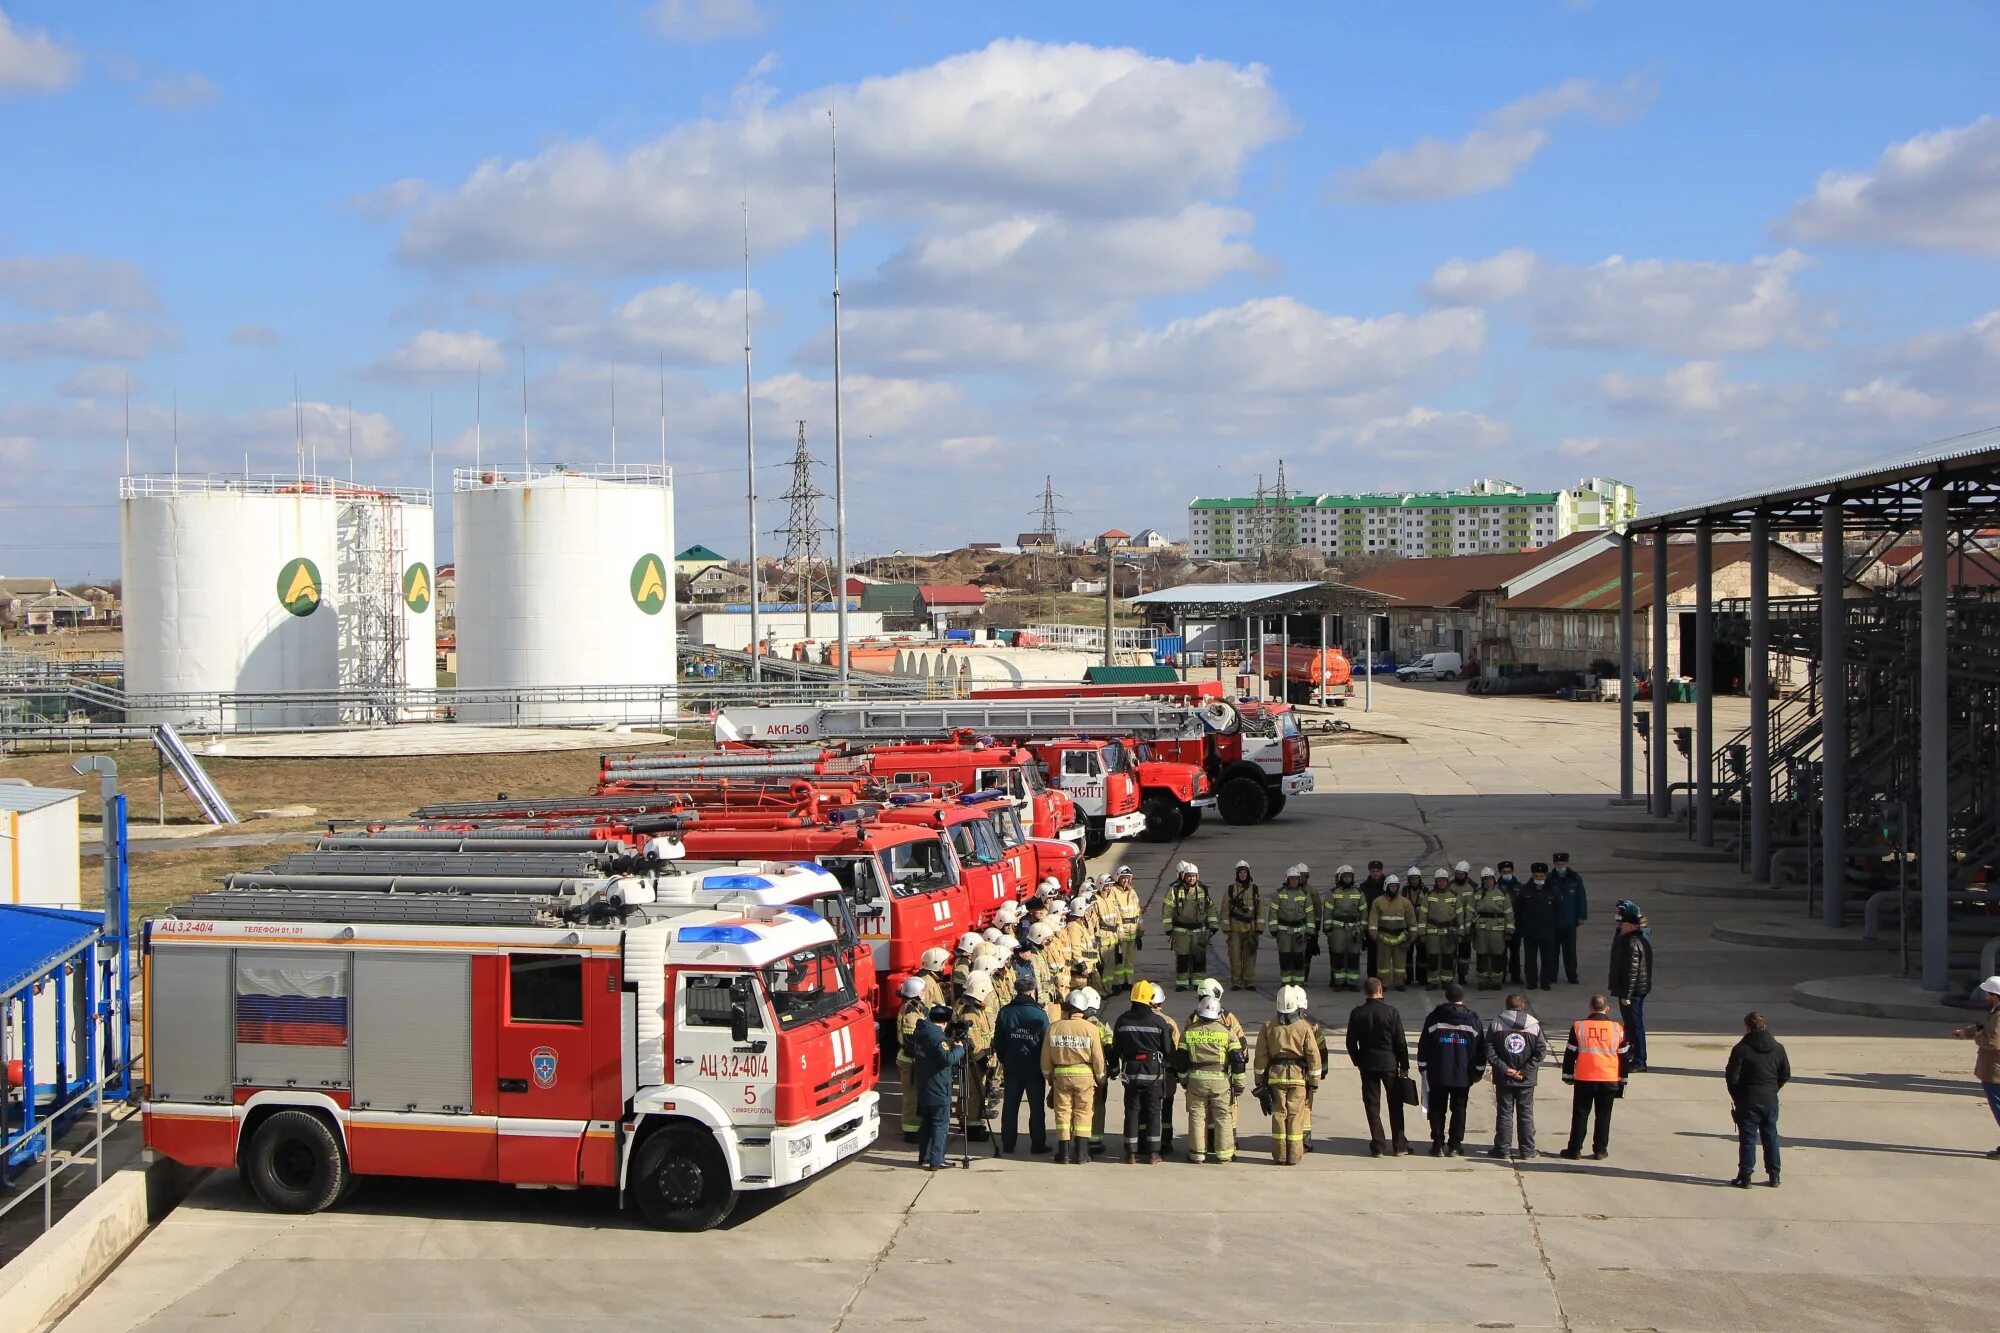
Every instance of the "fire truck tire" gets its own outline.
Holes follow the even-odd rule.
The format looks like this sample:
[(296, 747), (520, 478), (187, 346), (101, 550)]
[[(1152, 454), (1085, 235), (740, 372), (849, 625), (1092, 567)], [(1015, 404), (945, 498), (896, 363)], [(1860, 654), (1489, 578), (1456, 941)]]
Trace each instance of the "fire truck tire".
[(1191, 835), (1200, 827), (1204, 812), (1201, 808), (1190, 806), (1182, 806), (1181, 810), (1182, 820), (1182, 838)]
[(288, 1109), (275, 1112), (258, 1126), (245, 1152), (244, 1168), (250, 1186), (267, 1207), (279, 1212), (301, 1214), (315, 1213), (330, 1207), (340, 1198), (350, 1178), (339, 1140), (324, 1118), (308, 1110)]
[(1176, 841), (1183, 836), (1185, 823), (1182, 809), (1177, 802), (1162, 796), (1152, 796), (1144, 799), (1141, 809), (1146, 819), (1144, 837), (1147, 842), (1167, 843)]
[(1265, 817), (1267, 820), (1276, 818), (1284, 809), (1288, 798), (1282, 791), (1267, 791), (1267, 809)]
[(651, 1225), (662, 1230), (703, 1231), (721, 1224), (733, 1209), (737, 1197), (723, 1155), (706, 1131), (684, 1128), (661, 1128), (641, 1145), (632, 1167), (631, 1192), (642, 1216)]
[(1084, 849), (1086, 857), (1095, 857), (1100, 855), (1108, 848), (1109, 842), (1104, 833), (1102, 820), (1086, 823), (1085, 830)]
[(1269, 802), (1269, 794), (1262, 781), (1246, 775), (1226, 779), (1217, 790), (1217, 809), (1223, 820), (1232, 825), (1246, 825), (1259, 823), (1265, 819)]

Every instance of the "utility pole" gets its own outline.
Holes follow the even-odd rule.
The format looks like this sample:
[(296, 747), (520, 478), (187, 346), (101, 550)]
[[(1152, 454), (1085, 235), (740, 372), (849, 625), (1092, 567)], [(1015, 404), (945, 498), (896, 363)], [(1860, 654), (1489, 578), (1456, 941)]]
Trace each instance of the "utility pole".
[(756, 467), (752, 387), (752, 355), (748, 209), (746, 199), (742, 203), (743, 235), (744, 319), (745, 330), (744, 359), (746, 438), (746, 494), (748, 510), (748, 557), (750, 589), (750, 680), (757, 683), (762, 677), (761, 660), (762, 654), (760, 602), (761, 590), (758, 557), (756, 506)]
[(833, 449), (835, 521), (835, 569), (833, 583), (835, 600), (840, 697), (845, 699), (849, 693), (850, 654), (847, 592), (848, 562), (842, 409), (841, 302), (837, 176), (837, 128), (833, 108), (829, 108), (832, 215), (832, 255)]
[(1107, 542), (1106, 547), (1107, 562), (1104, 601), (1104, 666), (1109, 667), (1115, 665), (1114, 630), (1114, 621), (1116, 562), (1116, 549)]
[(791, 482), (783, 497), (788, 503), (787, 525), (776, 533), (786, 538), (785, 566), (789, 570), (804, 613), (804, 638), (812, 638), (812, 615), (816, 583), (830, 583), (830, 577), (823, 579), (819, 572), (823, 562), (820, 540), (825, 530), (820, 524), (817, 513), (818, 502), (828, 497), (817, 488), (812, 469), (813, 460), (807, 450), (805, 422), (800, 420), (792, 464)]

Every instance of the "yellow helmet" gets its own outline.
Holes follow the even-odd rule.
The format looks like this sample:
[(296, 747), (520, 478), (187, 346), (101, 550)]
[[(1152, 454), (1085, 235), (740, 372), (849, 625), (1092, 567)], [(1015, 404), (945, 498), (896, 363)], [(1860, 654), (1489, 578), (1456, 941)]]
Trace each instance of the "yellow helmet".
[(1130, 993), (1132, 1001), (1137, 1004), (1152, 1005), (1160, 1003), (1162, 998), (1160, 989), (1156, 984), (1142, 979), (1134, 984)]

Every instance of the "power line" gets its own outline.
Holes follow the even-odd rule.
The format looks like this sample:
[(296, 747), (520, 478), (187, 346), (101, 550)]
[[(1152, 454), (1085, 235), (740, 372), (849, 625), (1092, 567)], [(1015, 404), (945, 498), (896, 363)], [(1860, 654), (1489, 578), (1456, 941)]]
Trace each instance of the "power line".
[(789, 506), (786, 525), (773, 533), (786, 537), (784, 565), (791, 577), (795, 596), (804, 613), (803, 636), (812, 638), (812, 609), (817, 599), (815, 590), (824, 589), (831, 600), (833, 594), (833, 572), (825, 566), (820, 539), (828, 530), (820, 525), (817, 504), (828, 496), (817, 487), (813, 472), (813, 461), (807, 449), (805, 421), (799, 420), (795, 453), (790, 462), (791, 483), (782, 496)]

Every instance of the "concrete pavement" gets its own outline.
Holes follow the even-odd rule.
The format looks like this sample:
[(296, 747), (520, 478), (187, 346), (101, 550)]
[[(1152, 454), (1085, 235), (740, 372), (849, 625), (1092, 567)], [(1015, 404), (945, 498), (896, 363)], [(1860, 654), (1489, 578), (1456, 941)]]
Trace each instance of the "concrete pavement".
[[(1617, 1107), (1610, 1161), (1573, 1163), (1546, 1156), (1517, 1168), (1484, 1159), (1494, 1115), (1489, 1089), (1474, 1090), (1466, 1159), (1369, 1159), (1354, 1072), (1338, 1060), (1316, 1102), (1316, 1151), (1297, 1169), (1270, 1165), (1266, 1123), (1246, 1101), (1242, 1161), (1226, 1166), (1056, 1167), (1045, 1158), (974, 1156), (970, 1170), (925, 1175), (894, 1136), (791, 1198), (743, 1208), (726, 1231), (664, 1236), (630, 1226), (603, 1197), (409, 1181), (369, 1181), (342, 1210), (303, 1219), (266, 1215), (229, 1173), (219, 1173), (140, 1245), (61, 1327), (73, 1330), (228, 1328), (578, 1328), (615, 1319), (700, 1327), (876, 1328), (1032, 1321), (1149, 1331), (1186, 1324), (1287, 1329), (1443, 1327), (1733, 1329), (1980, 1327), (1991, 1317), (1990, 1243), (1984, 1225), (2000, 1164), (1983, 1159), (1997, 1134), (1969, 1073), (1971, 1050), (1932, 1025), (1809, 1012), (1787, 1002), (1795, 981), (1830, 971), (1825, 953), (1724, 944), (1710, 935), (1717, 921), (1768, 919), (1783, 906), (1656, 893), (1659, 882), (1724, 881), (1717, 868), (1612, 860), (1609, 849), (1654, 835), (1579, 828), (1605, 815), (1617, 744), (1614, 709), (1380, 686), (1369, 726), (1394, 727), (1406, 744), (1319, 743), (1321, 794), (1294, 800), (1279, 821), (1249, 829), (1206, 822), (1179, 847), (1115, 846), (1151, 895), (1184, 856), (1218, 886), (1241, 855), (1269, 889), (1290, 861), (1307, 860), (1323, 883), (1336, 864), (1527, 861), (1568, 849), (1590, 884), (1579, 984), (1533, 997), (1558, 1036), (1604, 975), (1613, 903), (1635, 896), (1655, 924), (1658, 987), (1649, 1001), (1652, 1066)], [(1784, 1188), (1728, 1189), (1736, 1151), (1719, 1072), (1747, 1008), (1762, 1008), (1790, 1052), (1796, 1077), (1784, 1096)], [(1551, 1069), (1540, 1084), (1540, 1148), (1562, 1146), (1569, 1094)], [(1259, 991), (1228, 997), (1252, 1032), (1270, 1014), (1276, 958), (1266, 946)], [(1321, 959), (1309, 998), (1318, 1016), (1338, 1026), (1358, 997), (1326, 990)], [(1172, 968), (1154, 915), (1141, 974), (1171, 983)], [(1393, 997), (1412, 1033), (1436, 997), (1413, 990)], [(1490, 1017), (1499, 994), (1475, 989), (1468, 1001)], [(1173, 993), (1169, 1011), (1184, 1017), (1192, 997)]]

